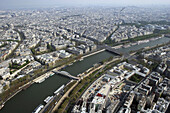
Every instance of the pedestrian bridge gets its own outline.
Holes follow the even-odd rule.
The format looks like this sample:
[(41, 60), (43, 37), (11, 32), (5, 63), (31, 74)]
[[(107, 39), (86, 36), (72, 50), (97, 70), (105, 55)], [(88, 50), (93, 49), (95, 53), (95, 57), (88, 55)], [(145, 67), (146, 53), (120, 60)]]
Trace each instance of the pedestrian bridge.
[(63, 75), (72, 79), (79, 80), (79, 77), (73, 76), (69, 73), (65, 71), (52, 71), (55, 73), (61, 75)]

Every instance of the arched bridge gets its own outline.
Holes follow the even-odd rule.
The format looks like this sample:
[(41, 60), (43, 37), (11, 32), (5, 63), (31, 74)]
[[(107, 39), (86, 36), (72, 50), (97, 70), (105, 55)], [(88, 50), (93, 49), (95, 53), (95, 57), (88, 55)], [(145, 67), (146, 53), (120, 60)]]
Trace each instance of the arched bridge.
[(52, 71), (57, 74), (63, 75), (72, 79), (79, 80), (79, 77), (72, 76), (71, 74), (65, 71)]

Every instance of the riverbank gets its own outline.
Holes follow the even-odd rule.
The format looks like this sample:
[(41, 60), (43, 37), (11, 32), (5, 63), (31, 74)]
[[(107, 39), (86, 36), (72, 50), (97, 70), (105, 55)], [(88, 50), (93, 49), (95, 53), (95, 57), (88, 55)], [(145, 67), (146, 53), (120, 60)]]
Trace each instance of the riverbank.
[[(87, 89), (99, 76), (100, 78), (100, 74), (101, 76), (103, 72), (106, 72), (104, 71), (103, 71), (105, 67), (112, 63), (120, 60), (122, 58), (114, 58), (110, 61), (108, 61), (92, 70), (82, 77), (81, 82), (78, 83), (77, 86), (74, 86), (73, 91), (71, 91), (69, 95), (63, 99), (63, 102), (61, 104), (54, 108), (52, 112), (54, 113), (57, 109), (58, 111), (56, 112), (60, 112), (58, 113), (65, 111), (70, 112), (70, 105), (71, 107), (73, 103), (75, 104), (77, 99), (81, 96), (85, 89)], [(74, 99), (74, 103), (73, 101)]]
[[(150, 38), (150, 39), (140, 40), (135, 42), (130, 42), (124, 45), (119, 45), (115, 47), (111, 47), (116, 49), (120, 49), (120, 48), (128, 48), (136, 45), (140, 45), (145, 43), (148, 43), (152, 41), (155, 41), (164, 37)], [(165, 37), (164, 38), (165, 38)]]
[[(80, 79), (67, 91), (59, 101), (55, 106), (52, 111), (52, 113), (54, 113), (59, 107), (63, 102), (69, 95), (74, 88), (79, 84), (80, 80)], [(82, 76), (81, 80), (85, 78), (97, 70), (98, 70), (104, 66), (102, 65), (100, 66), (97, 68), (96, 68), (88, 73), (84, 76)], [(84, 74), (83, 72), (82, 75)]]
[[(18, 88), (18, 90), (13, 93), (15, 94), (13, 94), (3, 102), (4, 103), (0, 106), (0, 110), (4, 107), (6, 102), (7, 102), (11, 99), (16, 95), (22, 91), (23, 90), (25, 90), (35, 83), (39, 81), (41, 79), (47, 78), (48, 74), (46, 74), (51, 72), (52, 71), (48, 71), (48, 72), (42, 75), (37, 78), (33, 79), (35, 80), (30, 81), (22, 86)], [(66, 65), (62, 65), (64, 66), (61, 66), (55, 69), (52, 69), (56, 71), (61, 69)]]
[(44, 80), (51, 76), (55, 74), (54, 73), (50, 71), (37, 78), (32, 81), (35, 83), (40, 83), (44, 81), (46, 81)]
[(52, 111), (52, 113), (56, 110), (58, 109), (58, 108), (65, 99), (67, 96), (68, 98), (69, 93), (76, 87), (74, 86), (78, 86), (76, 85), (80, 82), (78, 81), (65, 93), (55, 106)]
[[(31, 85), (30, 84), (27, 88), (33, 84), (40, 81), (48, 76), (48, 75), (45, 74), (48, 73), (52, 71), (57, 71), (65, 67), (70, 66), (70, 64), (74, 63), (75, 61), (75, 60), (72, 61), (66, 64), (61, 66), (48, 71), (44, 74), (39, 76), (39, 77), (34, 79), (30, 81)], [(4, 104), (4, 101), (2, 107), (5, 103), (6, 105), (6, 102), (10, 100), (11, 99), (20, 92), (21, 92), (23, 88), (26, 89), (25, 86), (28, 84), (24, 85), (21, 87), (17, 89), (21, 89), (16, 91), (18, 92), (14, 93), (14, 95), (10, 96), (7, 100), (7, 101), (6, 100)], [(93, 54), (93, 55), (98, 53), (98, 51), (94, 53)], [(77, 63), (78, 59), (76, 59), (76, 61)], [(91, 56), (90, 54), (89, 56)], [(51, 78), (51, 77), (50, 76), (50, 78)], [(46, 82), (46, 79), (45, 80)], [(37, 83), (37, 85), (38, 85), (38, 84)]]
[[(22, 94), (17, 95), (11, 99), (11, 102), (7, 103), (6, 102), (7, 106), (5, 106), (5, 110), (2, 110), (2, 113), (7, 113), (14, 112), (21, 113), (24, 111), (28, 111), (25, 113), (28, 113), (34, 110), (36, 106), (43, 102), (44, 98), (48, 95), (50, 95), (58, 88), (63, 84), (69, 83), (68, 82), (68, 80), (60, 84), (56, 84), (58, 83), (65, 80), (67, 78), (60, 76), (55, 75), (55, 76), (50, 77), (41, 84), (36, 84), (31, 86), (31, 88), (29, 88), (21, 93)], [(91, 53), (87, 55), (91, 57), (85, 57), (85, 59), (83, 61), (79, 62), (79, 61), (74, 63), (73, 65), (69, 65), (71, 62), (67, 63), (67, 65), (63, 65), (59, 67), (61, 68), (54, 68), (56, 69), (61, 69), (63, 68), (72, 75), (77, 75), (80, 73), (82, 73), (91, 68), (93, 65), (94, 64), (98, 63), (111, 56), (113, 56), (109, 53), (104, 51), (102, 52), (97, 52)], [(19, 110), (17, 109), (21, 109), (18, 106), (18, 105), (23, 107), (23, 109)], [(153, 42), (157, 44), (156, 42), (163, 43), (158, 41)], [(150, 41), (146, 46), (150, 45)], [(124, 51), (128, 51), (130, 50), (124, 49)], [(35, 99), (31, 99), (34, 95)], [(164, 42), (168, 40), (162, 39), (160, 40), (165, 40)], [(132, 47), (136, 48), (136, 46), (132, 46)], [(50, 71), (54, 69), (53, 67)], [(143, 48), (143, 46), (141, 47), (138, 48)], [(78, 60), (80, 59), (76, 59), (76, 61)], [(32, 94), (31, 95), (31, 96), (28, 95)], [(43, 95), (43, 96), (40, 95), (44, 94)], [(24, 107), (24, 106), (28, 106), (26, 107)], [(73, 62), (75, 61), (71, 61)], [(90, 69), (89, 71), (91, 71)], [(133, 51), (133, 48), (132, 49)], [(67, 68), (64, 68), (65, 67)], [(51, 82), (52, 81), (54, 82)], [(50, 84), (52, 85), (49, 85)]]
[[(58, 89), (56, 89), (60, 92), (56, 93), (54, 93), (55, 95), (53, 97), (44, 107), (39, 113), (43, 113), (46, 112), (50, 113), (53, 109), (55, 106), (59, 101), (62, 97), (62, 90), (61, 93), (59, 90), (62, 86)], [(67, 88), (68, 86), (73, 84), (74, 86), (74, 82), (77, 82), (74, 80), (72, 80), (69, 82), (64, 86), (63, 84), (64, 88), (63, 90), (65, 90), (66, 86)]]
[(139, 44), (133, 45), (128, 44), (128, 47), (122, 47), (118, 49), (120, 52), (127, 53), (131, 53), (133, 51), (139, 51), (141, 49), (146, 48), (150, 48), (150, 47), (162, 44), (166, 43), (170, 41), (170, 38), (164, 37), (160, 38), (157, 38), (153, 40), (153, 39), (148, 42), (148, 41), (145, 42), (144, 40), (144, 42)]
[[(44, 78), (48, 78), (50, 76), (46, 73), (49, 73), (53, 71), (57, 71), (65, 67), (70, 66), (70, 64), (74, 63), (75, 61), (76, 60), (72, 61), (68, 64), (68, 63), (65, 65), (63, 65), (54, 69), (48, 71), (44, 74), (39, 76), (39, 77), (32, 80), (31, 81), (31, 85), (35, 83), (39, 83), (40, 81), (40, 84), (42, 80), (42, 82), (47, 80)], [(7, 101), (5, 101), (5, 103), (3, 101), (3, 105), (8, 101), (9, 100), (17, 94), (23, 90), (17, 90), (17, 93), (13, 93), (15, 94), (11, 96), (7, 99)], [(97, 51), (94, 53), (89, 54), (84, 57), (85, 58), (89, 56), (90, 56), (94, 55), (103, 51), (104, 50), (99, 50), (101, 51)], [(23, 86), (18, 89), (20, 89), (24, 88), (27, 84), (23, 85)], [(76, 63), (78, 60), (77, 58)], [(43, 80), (44, 79), (46, 80)]]
[(170, 44), (170, 40), (169, 42), (161, 44), (155, 45), (156, 46), (146, 47), (144, 48), (136, 51), (132, 51), (129, 53), (133, 54), (138, 53), (139, 54), (141, 52), (148, 51), (156, 48)]
[[(15, 92), (12, 92), (8, 95), (10, 96), (8, 97), (1, 102), (3, 102), (0, 106), (0, 111), (4, 106), (7, 101), (8, 101), (17, 94), (24, 89), (25, 89), (31, 85), (32, 85), (32, 81), (28, 81), (30, 82), (26, 81), (29, 82), (19, 87), (17, 87), (19, 88), (13, 91)], [(14, 77), (15, 76), (25, 68), (31, 63), (32, 63), (32, 61), (20, 69), (11, 74), (11, 77)], [(5, 91), (9, 90), (11, 89), (8, 89)], [(10, 94), (12, 93), (12, 95)], [(3, 106), (3, 107), (2, 108), (2, 106)]]
[[(58, 108), (69, 95), (72, 90), (77, 86), (80, 81), (80, 79), (67, 91), (59, 101), (55, 106), (52, 111), (52, 113), (56, 111)], [(82, 73), (81, 75), (81, 80), (82, 79), (83, 79), (87, 77), (91, 74), (100, 69), (104, 66), (102, 65), (97, 68), (95, 68), (95, 69), (90, 71), (90, 72), (85, 75), (85, 74), (86, 73)], [(82, 76), (82, 75), (84, 75), (86, 76)], [(69, 82), (68, 84), (70, 84)], [(91, 68), (90, 67), (90, 69), (91, 69)], [(88, 68), (88, 70), (89, 70), (89, 69)], [(71, 82), (71, 81), (70, 80), (70, 82)]]
[[(28, 82), (29, 83), (22, 85), (24, 86), (19, 87), (17, 91), (15, 92), (13, 93), (15, 94), (13, 94), (3, 102), (4, 103), (0, 106), (0, 110), (4, 107), (6, 102), (7, 102), (20, 92), (26, 88), (31, 87), (30, 86), (34, 83), (32, 81)], [(28, 86), (28, 87), (27, 87), (27, 86)]]

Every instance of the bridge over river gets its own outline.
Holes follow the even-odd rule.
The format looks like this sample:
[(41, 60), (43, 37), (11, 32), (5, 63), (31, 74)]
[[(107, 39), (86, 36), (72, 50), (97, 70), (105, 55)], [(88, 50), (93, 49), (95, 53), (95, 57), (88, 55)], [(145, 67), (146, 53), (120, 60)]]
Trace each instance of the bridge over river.
[(119, 50), (107, 45), (102, 45), (102, 49), (103, 48), (107, 51), (115, 54), (120, 56), (125, 54), (123, 52), (122, 54)]
[(110, 47), (106, 47), (105, 49), (107, 49), (105, 50), (113, 53), (117, 55), (120, 55), (123, 54), (119, 52), (119, 51), (115, 49)]
[(51, 71), (53, 72), (60, 75), (63, 75), (72, 79), (79, 80), (81, 78), (74, 76), (72, 76), (72, 75), (65, 71)]
[(105, 50), (112, 53), (117, 55), (122, 56), (125, 58), (127, 58), (131, 55), (129, 53), (121, 52), (120, 53), (119, 49), (116, 49), (110, 46), (106, 45), (103, 46)]

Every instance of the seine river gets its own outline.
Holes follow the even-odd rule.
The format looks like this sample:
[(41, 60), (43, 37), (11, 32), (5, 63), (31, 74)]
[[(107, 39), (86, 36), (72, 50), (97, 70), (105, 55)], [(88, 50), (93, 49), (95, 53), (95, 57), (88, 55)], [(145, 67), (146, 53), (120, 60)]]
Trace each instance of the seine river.
[[(61, 85), (66, 84), (71, 80), (68, 78), (57, 75), (52, 75), (54, 76), (50, 77), (42, 83), (40, 84), (33, 84), (32, 86), (25, 90), (20, 92), (7, 102), (2, 110), (0, 110), (0, 113), (30, 113), (40, 104), (46, 104), (42, 101), (48, 96), (53, 95), (53, 92), (58, 89)], [(103, 61), (103, 60), (115, 55), (109, 52), (103, 51), (103, 52), (84, 58), (84, 60), (75, 62), (74, 64), (63, 69), (66, 71), (75, 76), (85, 71), (91, 67), (93, 66), (93, 64)], [(170, 38), (164, 38), (160, 39), (146, 43), (140, 44), (141, 45), (137, 45), (127, 48), (122, 48), (118, 50), (121, 52), (128, 52), (140, 49), (146, 47), (150, 46), (154, 46), (158, 44), (166, 43), (166, 42), (170, 41)]]

